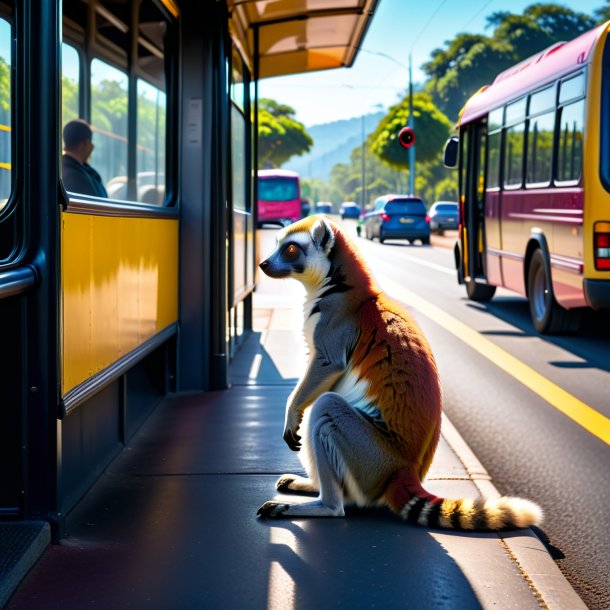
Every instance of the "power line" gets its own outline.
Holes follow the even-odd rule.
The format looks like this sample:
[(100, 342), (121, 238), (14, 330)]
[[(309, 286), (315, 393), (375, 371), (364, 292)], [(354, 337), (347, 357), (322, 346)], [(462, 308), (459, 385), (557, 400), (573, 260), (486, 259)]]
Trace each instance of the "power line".
[(491, 4), (496, 0), (488, 0), (470, 19), (470, 20), (459, 29), (463, 31), (485, 10), (490, 4)]
[(447, 0), (441, 0), (435, 11), (433, 13), (414, 39), (412, 40), (411, 49), (412, 50), (416, 43), (419, 39), (423, 33), (430, 24), (434, 18), (439, 12), (442, 7), (446, 4)]

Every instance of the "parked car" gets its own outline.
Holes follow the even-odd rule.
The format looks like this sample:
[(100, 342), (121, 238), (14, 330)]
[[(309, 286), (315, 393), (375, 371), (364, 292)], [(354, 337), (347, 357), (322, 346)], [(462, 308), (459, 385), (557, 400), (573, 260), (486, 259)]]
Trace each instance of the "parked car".
[(454, 229), (458, 229), (458, 205), (456, 202), (446, 201), (436, 201), (431, 207), (429, 212), (430, 220), (430, 227), (431, 231), (441, 234), (446, 230)]
[(318, 203), (317, 201), (315, 208), (315, 212), (318, 214), (332, 214), (332, 203), (330, 202), (319, 201)]
[(427, 213), (424, 201), (418, 197), (406, 195), (385, 195), (376, 200), (372, 211), (366, 214), (364, 221), (365, 236), (369, 239), (378, 238), (381, 244), (387, 239), (406, 239), (410, 244), (418, 239), (424, 244), (430, 244), (430, 219)]
[(342, 219), (350, 218), (354, 219), (358, 219), (360, 215), (360, 207), (354, 202), (342, 202), (340, 209), (340, 214)]

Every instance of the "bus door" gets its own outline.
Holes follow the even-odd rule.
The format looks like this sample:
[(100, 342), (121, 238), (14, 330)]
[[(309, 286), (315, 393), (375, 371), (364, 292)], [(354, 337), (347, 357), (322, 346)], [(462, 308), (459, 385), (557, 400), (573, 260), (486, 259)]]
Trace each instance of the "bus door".
[(463, 276), (467, 283), (486, 279), (486, 269), (484, 253), (485, 243), (485, 174), (487, 125), (485, 118), (479, 121), (463, 126), (460, 141), (462, 149), (460, 156), (460, 219), (461, 263)]

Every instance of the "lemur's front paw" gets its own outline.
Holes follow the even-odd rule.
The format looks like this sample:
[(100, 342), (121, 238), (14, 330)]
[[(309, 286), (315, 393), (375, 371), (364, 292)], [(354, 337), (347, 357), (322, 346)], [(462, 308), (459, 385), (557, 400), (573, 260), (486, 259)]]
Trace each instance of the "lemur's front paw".
[(300, 435), (298, 435), (296, 431), (291, 430), (290, 428), (286, 428), (283, 437), (285, 441), (291, 450), (295, 451), (299, 451), (301, 447), (301, 443), (299, 442), (301, 439)]
[(293, 475), (284, 475), (279, 478), (275, 485), (276, 489), (281, 492), (285, 492), (290, 490), (290, 485), (294, 482), (295, 478)]
[(289, 509), (289, 505), (281, 503), (270, 501), (266, 501), (258, 510), (256, 514), (262, 518), (275, 518), (279, 517)]

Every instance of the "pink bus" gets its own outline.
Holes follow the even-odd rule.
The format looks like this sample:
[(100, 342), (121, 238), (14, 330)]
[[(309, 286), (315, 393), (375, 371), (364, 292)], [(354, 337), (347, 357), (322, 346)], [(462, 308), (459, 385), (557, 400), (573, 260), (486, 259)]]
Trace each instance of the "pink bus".
[(284, 226), (302, 218), (299, 174), (293, 171), (278, 169), (258, 170), (258, 210), (257, 221), (259, 227), (266, 223), (277, 224)]
[(459, 238), (454, 251), (459, 282), (465, 284), (469, 299), (487, 301), (493, 297), (497, 286), (503, 286), (528, 297), (533, 324), (540, 334), (578, 330), (582, 309), (589, 307), (597, 310), (610, 307), (610, 43), (609, 22), (567, 43), (559, 43), (499, 74), (490, 86), (484, 87), (467, 102), (460, 115), (459, 136), (450, 138), (445, 149), (445, 166), (459, 168)]

